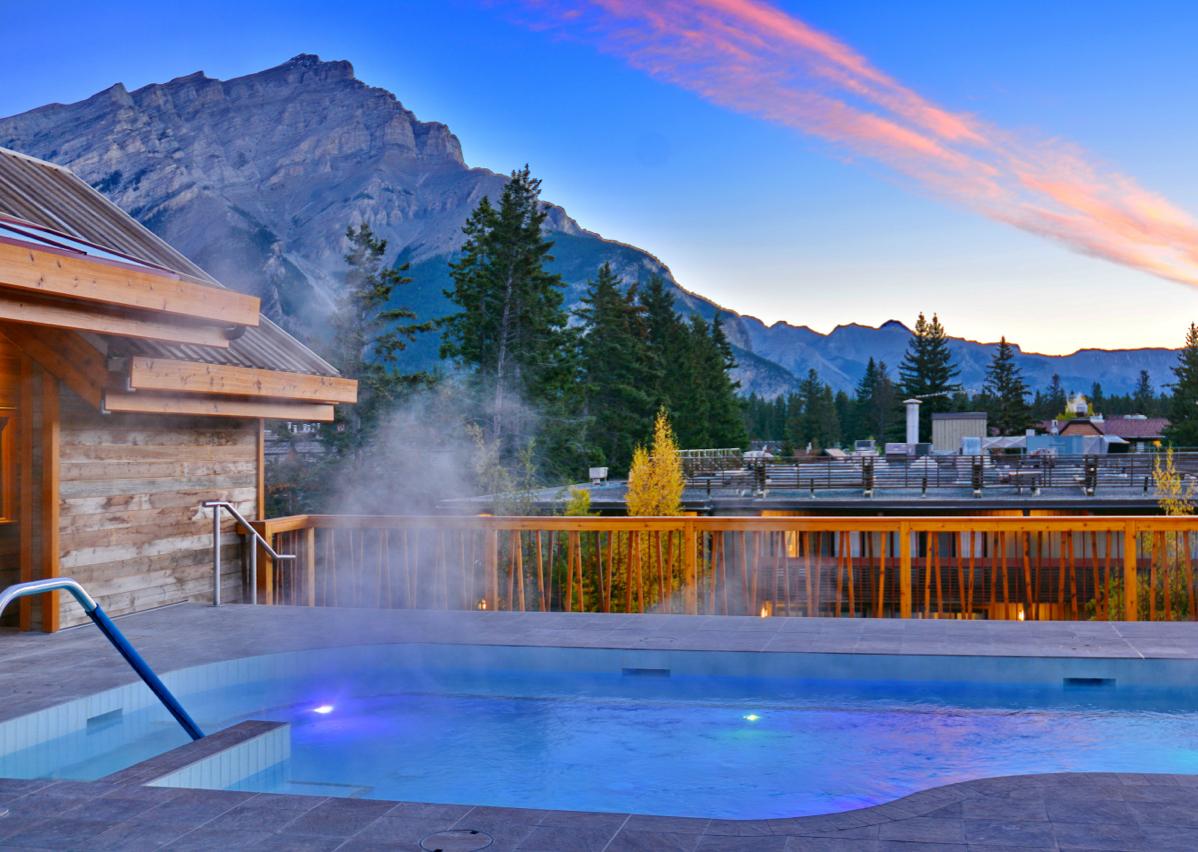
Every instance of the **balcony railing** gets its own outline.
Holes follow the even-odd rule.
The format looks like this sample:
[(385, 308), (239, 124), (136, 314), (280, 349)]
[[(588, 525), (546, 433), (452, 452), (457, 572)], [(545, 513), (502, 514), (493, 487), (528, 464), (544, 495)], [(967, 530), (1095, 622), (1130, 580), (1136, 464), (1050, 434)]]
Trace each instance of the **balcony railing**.
[(275, 550), (298, 556), (286, 564), (260, 556), (258, 599), (267, 604), (396, 608), (689, 613), (790, 616), (1061, 620), (1194, 620), (1196, 615), (1194, 565), (1198, 540), (1198, 517), (924, 517), (920, 518), (702, 517), (638, 518), (562, 517), (432, 517), (300, 515), (253, 524)]
[[(1157, 453), (1120, 453), (1105, 455), (1035, 455), (987, 456), (939, 455), (914, 458), (889, 458), (882, 456), (819, 457), (792, 463), (754, 459), (745, 462), (739, 454), (684, 458), (687, 485), (693, 488), (763, 492), (805, 491), (809, 493), (835, 491), (885, 494), (888, 490), (927, 491), (973, 490), (978, 496), (1045, 491), (1086, 496), (1121, 495), (1156, 495), (1153, 474)], [(1173, 458), (1177, 472), (1188, 481), (1198, 480), (1198, 452), (1177, 452)]]

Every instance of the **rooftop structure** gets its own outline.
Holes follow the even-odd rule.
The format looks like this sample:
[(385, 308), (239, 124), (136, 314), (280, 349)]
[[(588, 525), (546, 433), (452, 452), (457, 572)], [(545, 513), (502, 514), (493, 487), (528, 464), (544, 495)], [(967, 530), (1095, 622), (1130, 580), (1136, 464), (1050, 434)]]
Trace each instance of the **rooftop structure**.
[[(263, 508), (263, 419), (280, 417), (295, 422), (332, 420), (334, 405), (356, 400), (356, 383), (343, 378), (325, 361), (259, 313), (259, 299), (227, 289), (66, 169), (0, 148), (0, 553), (0, 586), (69, 573), (86, 584), (110, 613), (119, 614), (181, 601), (210, 599), (213, 581), (205, 538), (212, 518), (199, 508), (205, 500), (228, 500), (248, 515), (261, 517)], [(50, 630), (83, 618), (78, 609), (50, 597), (38, 608), (23, 602), (16, 624)], [(233, 541), (226, 554), (227, 596), (236, 599), (242, 592), (241, 546)]]

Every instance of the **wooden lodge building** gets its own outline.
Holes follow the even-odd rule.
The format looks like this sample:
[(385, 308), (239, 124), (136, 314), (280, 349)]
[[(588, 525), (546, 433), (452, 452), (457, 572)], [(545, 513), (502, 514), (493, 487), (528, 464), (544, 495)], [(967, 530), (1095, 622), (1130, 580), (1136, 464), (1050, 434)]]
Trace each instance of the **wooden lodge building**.
[[(339, 377), (330, 365), (259, 313), (259, 300), (224, 287), (65, 168), (0, 148), (0, 586), (41, 577), (70, 576), (78, 580), (114, 615), (185, 601), (212, 600), (211, 513), (201, 505), (210, 498), (232, 501), (247, 518), (264, 516), (263, 420), (331, 421), (335, 404), (356, 401), (356, 383)], [(70, 597), (47, 595), (4, 617), (7, 625), (51, 631), (86, 619)], [(237, 601), (244, 589), (240, 537), (230, 534), (223, 558), (224, 598)]]

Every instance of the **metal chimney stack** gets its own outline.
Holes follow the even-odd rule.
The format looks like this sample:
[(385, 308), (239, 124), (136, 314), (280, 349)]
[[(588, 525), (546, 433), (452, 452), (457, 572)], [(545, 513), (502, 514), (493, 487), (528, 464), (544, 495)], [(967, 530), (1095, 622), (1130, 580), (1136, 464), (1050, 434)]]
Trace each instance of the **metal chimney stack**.
[(906, 444), (913, 445), (919, 443), (920, 422), (919, 421), (919, 408), (922, 403), (920, 399), (907, 399), (904, 404), (906, 407)]

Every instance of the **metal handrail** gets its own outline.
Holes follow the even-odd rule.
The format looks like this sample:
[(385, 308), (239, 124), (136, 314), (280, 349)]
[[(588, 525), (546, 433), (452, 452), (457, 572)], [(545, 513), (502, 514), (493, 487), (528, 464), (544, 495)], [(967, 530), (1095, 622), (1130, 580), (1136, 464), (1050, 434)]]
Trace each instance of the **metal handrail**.
[[(213, 606), (221, 606), (221, 558), (220, 554), (221, 544), (220, 509), (226, 509), (234, 518), (275, 561), (292, 560), (296, 558), (296, 554), (278, 554), (271, 545), (229, 501), (212, 500), (203, 502), (203, 508), (213, 508)], [(257, 604), (257, 547), (250, 546), (250, 582), (251, 604)]]
[(100, 606), (78, 582), (70, 578), (52, 578), (19, 583), (0, 591), (0, 616), (11, 602), (19, 598), (61, 590), (69, 592), (76, 600), (99, 629), (194, 741), (205, 736), (199, 727)]

